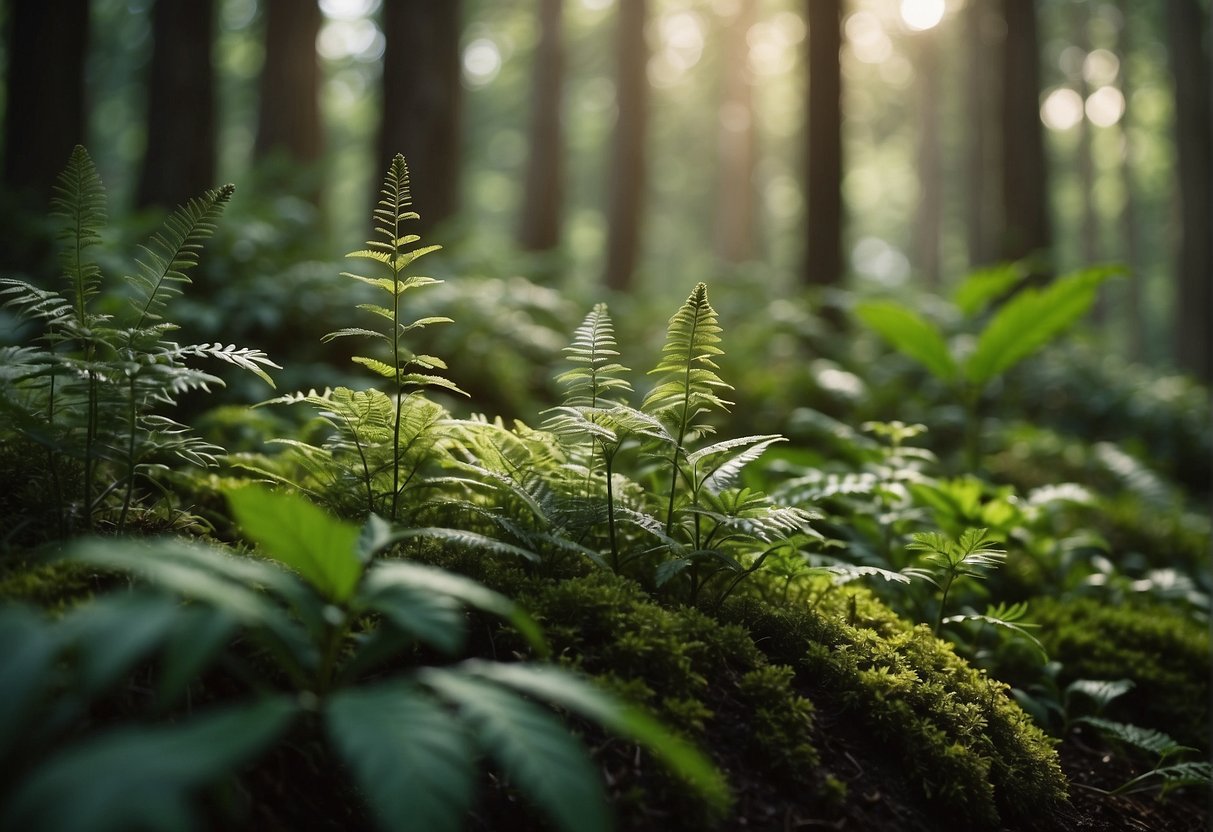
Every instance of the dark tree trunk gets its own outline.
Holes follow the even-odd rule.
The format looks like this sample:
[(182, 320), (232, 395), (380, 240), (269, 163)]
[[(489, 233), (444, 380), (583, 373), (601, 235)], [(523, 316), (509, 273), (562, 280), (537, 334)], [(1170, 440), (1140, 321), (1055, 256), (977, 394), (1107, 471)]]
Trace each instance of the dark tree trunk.
[[(1080, 257), (1083, 265), (1094, 264), (1099, 258), (1099, 222), (1095, 202), (1095, 180), (1096, 174), (1093, 153), (1093, 123), (1084, 115), (1078, 123), (1078, 143), (1076, 163), (1081, 197), (1081, 214), (1079, 231)], [(1089, 9), (1084, 5), (1072, 5), (1072, 30), (1075, 34), (1074, 45), (1081, 50), (1084, 56), (1091, 50), (1087, 29), (1090, 17)], [(1106, 286), (1098, 290), (1097, 300), (1091, 314), (1094, 321), (1100, 325), (1105, 324), (1108, 316)], [(1083, 73), (1077, 81), (1077, 89), (1084, 103), (1091, 91)]]
[(316, 0), (265, 0), (265, 60), (261, 76), (258, 129), (254, 147), (254, 158), (261, 159), (276, 153), (284, 153), (292, 162), (305, 164), (317, 161), (323, 152), (323, 131), (319, 108), (320, 66), (316, 48), (316, 41), (321, 22), (321, 14)]
[(920, 129), (917, 164), (919, 183), (918, 214), (915, 227), (918, 268), (927, 287), (936, 291), (940, 282), (940, 241), (942, 221), (942, 191), (938, 103), (940, 96), (939, 44), (937, 31), (933, 29), (917, 33), (917, 76), (919, 88), (919, 111)]
[(646, 178), (645, 145), (648, 115), (648, 83), (646, 71), (649, 58), (649, 49), (645, 36), (647, 0), (619, 0), (616, 43), (617, 83), (616, 91), (617, 115), (609, 175), (608, 234), (604, 283), (611, 289), (625, 291), (631, 287), (639, 251)]
[(158, 0), (153, 10), (152, 23), (154, 43), (148, 80), (147, 142), (136, 199), (137, 207), (156, 205), (171, 208), (215, 185), (216, 125), (211, 49), (214, 31), (214, 9), (212, 0)]
[(1213, 207), (1211, 160), (1210, 61), (1200, 42), (1208, 27), (1198, 0), (1168, 0), (1166, 11), (1170, 60), (1175, 83), (1177, 161), (1181, 225), (1177, 286), (1177, 360), (1181, 368), (1207, 383), (1213, 380)]
[[(1033, 0), (1003, 0), (1002, 6), (1005, 23), (1002, 100), (1002, 186), (1004, 207), (1002, 253), (1006, 259), (1018, 259), (1032, 254), (1048, 259), (1051, 237), (1047, 200), (1047, 171), (1039, 109), (1039, 55), (1036, 8)], [(1051, 271), (1049, 262), (1038, 262), (1036, 271)]]
[(842, 0), (806, 0), (808, 28), (808, 72), (806, 183), (806, 236), (807, 244), (803, 279), (809, 285), (840, 285), (843, 276), (842, 235), (842, 211), (841, 70), (840, 63)]
[(741, 0), (736, 15), (727, 21), (723, 29), (723, 90), (718, 129), (719, 188), (716, 201), (715, 246), (717, 255), (726, 262), (739, 263), (751, 258), (754, 251), (754, 214), (755, 192), (753, 181), (756, 153), (752, 80), (748, 64), (749, 45), (746, 37), (756, 18), (756, 0)]
[(999, 216), (1000, 196), (997, 169), (998, 73), (990, 58), (997, 50), (992, 32), (998, 21), (997, 13), (991, 8), (991, 0), (970, 0), (964, 12), (964, 33), (968, 51), (965, 90), (967, 125), (967, 145), (965, 153), (965, 213), (967, 250), (970, 266), (976, 267), (990, 264), (999, 258), (996, 229), (1002, 224)]
[(1126, 350), (1129, 358), (1139, 361), (1145, 356), (1145, 317), (1143, 313), (1143, 297), (1141, 285), (1144, 277), (1140, 272), (1141, 258), (1134, 171), (1134, 146), (1129, 128), (1129, 121), (1133, 113), (1132, 102), (1133, 87), (1127, 64), (1132, 45), (1130, 38), (1131, 27), (1128, 23), (1128, 0), (1118, 0), (1118, 7), (1125, 22), (1118, 35), (1118, 48), (1120, 55), (1120, 88), (1126, 103), (1126, 109), (1119, 124), (1124, 150), (1120, 171), (1124, 190), (1124, 203), (1118, 220), (1122, 247), (1121, 255), (1130, 272), (1130, 279), (1120, 282), (1120, 289), (1123, 300), (1122, 318), (1126, 323)]
[(10, 0), (7, 6), (8, 24), (8, 59), (4, 129), (3, 184), (13, 192), (25, 194), (31, 207), (40, 209), (46, 206), (55, 179), (67, 162), (75, 145), (87, 143), (83, 72), (88, 42), (89, 0)]
[(459, 170), (461, 155), (460, 102), (461, 98), (460, 59), (461, 3), (457, 0), (389, 0), (383, 4), (382, 23), (386, 41), (382, 86), (383, 106), (378, 145), (378, 171), (385, 170), (395, 153), (403, 153), (409, 165), (414, 209), (422, 216), (417, 226), (422, 235), (458, 211)]
[(562, 0), (541, 0), (539, 6), (540, 40), (534, 57), (530, 130), (530, 149), (524, 187), (524, 199), (518, 240), (524, 250), (544, 251), (556, 248), (560, 243), (564, 181), (564, 149), (562, 127), (562, 101), (564, 65), (562, 28)]

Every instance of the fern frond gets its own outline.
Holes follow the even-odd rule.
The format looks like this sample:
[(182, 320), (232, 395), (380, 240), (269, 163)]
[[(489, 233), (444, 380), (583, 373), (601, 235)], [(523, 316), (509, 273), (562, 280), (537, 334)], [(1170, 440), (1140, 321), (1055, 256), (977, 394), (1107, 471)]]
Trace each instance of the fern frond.
[(61, 244), (59, 258), (68, 282), (78, 324), (86, 325), (89, 301), (99, 290), (101, 275), (99, 266), (86, 258), (85, 251), (101, 242), (101, 233), (106, 221), (104, 188), (93, 161), (84, 147), (76, 145), (54, 188), (51, 202), (52, 216), (62, 222), (57, 237)]
[(605, 303), (599, 303), (589, 313), (575, 332), (572, 344), (564, 348), (568, 361), (581, 365), (558, 376), (556, 381), (565, 387), (564, 406), (569, 407), (583, 407), (596, 408), (611, 400), (610, 397), (632, 392), (631, 384), (620, 375), (628, 371), (626, 367), (613, 360), (618, 354), (613, 325)]
[(182, 347), (171, 345), (173, 354), (178, 356), (193, 355), (212, 358), (229, 363), (254, 374), (272, 387), (276, 386), (264, 368), (283, 369), (261, 350), (249, 348), (236, 348), (234, 344), (224, 345), (218, 342), (213, 344), (201, 344)]
[(191, 199), (169, 216), (161, 230), (142, 246), (143, 256), (136, 261), (137, 269), (136, 274), (126, 277), (136, 292), (132, 304), (139, 316), (134, 328), (139, 329), (148, 320), (158, 320), (170, 297), (180, 295), (183, 286), (191, 282), (185, 272), (196, 266), (203, 241), (213, 234), (218, 219), (235, 190), (234, 185), (228, 184), (218, 189), (208, 190), (200, 197)]

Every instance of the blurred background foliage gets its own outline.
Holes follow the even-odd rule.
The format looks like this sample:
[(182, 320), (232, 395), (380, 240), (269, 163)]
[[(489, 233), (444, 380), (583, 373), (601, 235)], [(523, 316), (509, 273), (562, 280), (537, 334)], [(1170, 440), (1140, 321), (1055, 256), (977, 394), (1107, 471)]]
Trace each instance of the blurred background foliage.
[(11, 0), (3, 5), (5, 89), (3, 270), (53, 276), (41, 218), (51, 180), (75, 142), (90, 147), (108, 188), (114, 236), (140, 238), (172, 204), (212, 184), (234, 180), (240, 188), (180, 320), (194, 337), (244, 341), (290, 358), (286, 384), (335, 384), (347, 370), (316, 343), (351, 290), (336, 278), (341, 255), (365, 239), (374, 186), (392, 152), (407, 155), (426, 241), (444, 243), (433, 276), (459, 278), (432, 300), (459, 328), (437, 336), (459, 343), (456, 374), (490, 412), (522, 413), (579, 315), (597, 298), (618, 303), (622, 341), (655, 347), (664, 315), (699, 278), (711, 281), (726, 331), (736, 331), (733, 380), (753, 376), (752, 396), (782, 407), (800, 375), (826, 390), (825, 399), (859, 395), (839, 366), (836, 327), (853, 291), (918, 302), (925, 291), (948, 295), (973, 268), (1022, 257), (1037, 279), (1096, 261), (1124, 261), (1134, 277), (1109, 284), (1095, 314), (1091, 351), (1209, 379), (1210, 175), (1209, 13), (1202, 0), (1132, 3), (1119, 0), (535, 0), (528, 2), (389, 0), (69, 0), (53, 4)]

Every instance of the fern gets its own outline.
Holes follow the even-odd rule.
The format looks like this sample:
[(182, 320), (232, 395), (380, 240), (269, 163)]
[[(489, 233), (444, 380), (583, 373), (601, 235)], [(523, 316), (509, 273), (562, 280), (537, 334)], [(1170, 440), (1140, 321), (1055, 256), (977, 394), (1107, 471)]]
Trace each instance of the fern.
[(155, 471), (169, 455), (197, 464), (211, 465), (217, 448), (194, 437), (186, 427), (154, 413), (160, 407), (173, 404), (182, 393), (223, 385), (221, 378), (186, 365), (186, 358), (203, 357), (221, 360), (257, 375), (272, 386), (266, 369), (278, 367), (261, 351), (217, 344), (184, 346), (164, 339), (176, 326), (163, 318), (169, 302), (189, 281), (186, 272), (197, 265), (200, 250), (234, 191), (231, 185), (204, 194), (176, 211), (142, 249), (133, 274), (126, 277), (132, 310), (114, 317), (93, 309), (103, 289), (101, 269), (89, 254), (100, 242), (105, 219), (103, 185), (86, 150), (77, 146), (60, 178), (52, 200), (53, 215), (59, 222), (59, 257), (66, 285), (57, 292), (17, 280), (0, 279), (0, 295), (16, 313), (45, 327), (39, 338), (46, 348), (23, 354), (21, 370), (7, 378), (2, 389), (6, 410), (19, 414), (15, 427), (25, 437), (45, 446), (60, 534), (66, 534), (73, 513), (63, 474), (67, 459), (81, 468), (78, 514), (91, 530), (112, 496), (121, 496), (116, 525), (122, 530), (131, 511), (137, 476)]
[(699, 282), (669, 323), (661, 361), (649, 374), (658, 376), (657, 383), (644, 399), (640, 410), (659, 418), (671, 428), (670, 485), (666, 518), (666, 535), (672, 531), (675, 520), (674, 510), (679, 478), (679, 463), (685, 454), (684, 443), (711, 432), (712, 428), (700, 419), (710, 411), (727, 409), (730, 403), (719, 396), (719, 391), (732, 389), (715, 374), (718, 367), (712, 358), (724, 352), (717, 345), (721, 340), (717, 314), (708, 301), (706, 284)]
[(964, 576), (982, 578), (988, 571), (998, 567), (1006, 558), (1006, 551), (994, 548), (995, 542), (987, 536), (987, 529), (969, 529), (963, 531), (958, 541), (938, 532), (922, 532), (914, 534), (911, 542), (906, 549), (921, 552), (926, 568), (918, 567), (902, 570), (906, 574), (926, 579), (938, 586), (942, 592), (934, 631), (937, 635), (944, 620), (944, 612), (950, 590), (957, 579)]

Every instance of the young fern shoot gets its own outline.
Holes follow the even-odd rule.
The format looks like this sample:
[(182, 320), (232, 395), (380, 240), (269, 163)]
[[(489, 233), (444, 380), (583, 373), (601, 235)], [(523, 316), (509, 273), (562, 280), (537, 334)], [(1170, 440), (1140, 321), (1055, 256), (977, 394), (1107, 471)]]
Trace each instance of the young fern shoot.
[(667, 535), (671, 534), (675, 520), (675, 501), (680, 473), (680, 462), (685, 453), (684, 443), (711, 432), (712, 428), (699, 420), (702, 415), (716, 409), (725, 409), (732, 403), (720, 398), (718, 391), (733, 389), (719, 378), (713, 356), (724, 354), (717, 344), (721, 341), (717, 314), (708, 301), (706, 283), (697, 284), (685, 302), (670, 320), (660, 363), (648, 374), (658, 376), (658, 382), (646, 397), (640, 408), (644, 413), (655, 416), (673, 430), (670, 463), (671, 479), (665, 530)]
[(903, 570), (903, 574), (926, 579), (941, 589), (939, 609), (933, 631), (937, 636), (943, 622), (949, 592), (957, 579), (966, 576), (980, 579), (1005, 561), (1006, 552), (996, 548), (996, 541), (987, 535), (987, 529), (965, 529), (957, 541), (939, 532), (917, 532), (906, 548), (923, 553), (922, 558), (927, 568), (915, 567)]
[(420, 241), (420, 236), (401, 232), (405, 223), (419, 218), (419, 214), (408, 209), (411, 205), (408, 168), (403, 155), (397, 154), (392, 160), (380, 192), (382, 196), (373, 212), (376, 238), (368, 241), (367, 248), (350, 252), (347, 257), (368, 260), (386, 267), (389, 277), (371, 277), (345, 271), (341, 275), (376, 287), (390, 298), (390, 306), (362, 303), (358, 307), (390, 322), (390, 327), (383, 331), (361, 328), (345, 328), (326, 334), (321, 341), (326, 342), (342, 337), (362, 336), (390, 343), (390, 363), (373, 357), (355, 356), (353, 360), (392, 382), (394, 399), (391, 517), (396, 518), (402, 489), (400, 438), (407, 392), (426, 387), (436, 387), (467, 395), (450, 380), (425, 371), (446, 369), (446, 364), (437, 357), (414, 353), (404, 345), (401, 336), (432, 324), (452, 322), (450, 318), (439, 316), (424, 317), (408, 322), (401, 319), (401, 297), (410, 290), (443, 282), (432, 278), (421, 276), (404, 276), (405, 271), (416, 259), (440, 249), (439, 245), (409, 248)]

